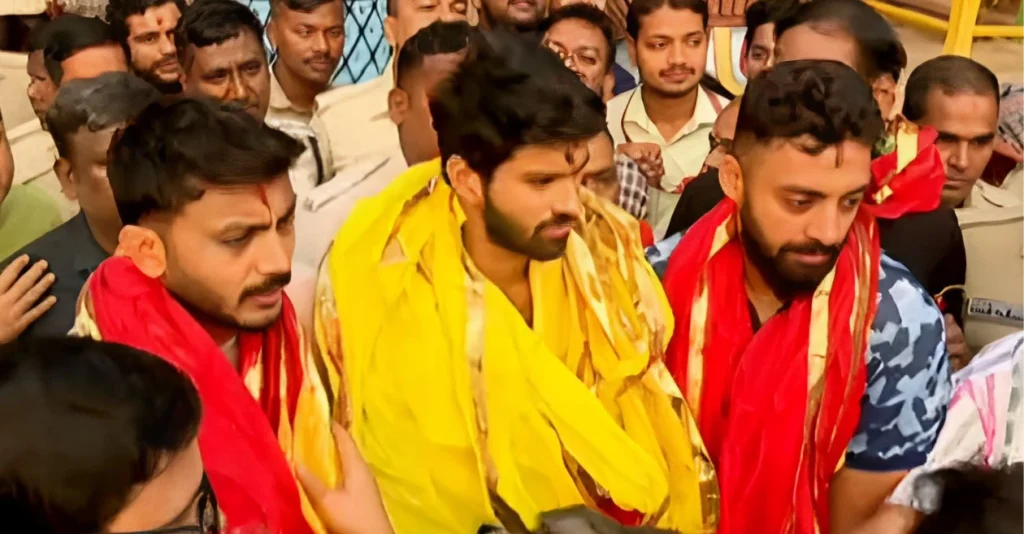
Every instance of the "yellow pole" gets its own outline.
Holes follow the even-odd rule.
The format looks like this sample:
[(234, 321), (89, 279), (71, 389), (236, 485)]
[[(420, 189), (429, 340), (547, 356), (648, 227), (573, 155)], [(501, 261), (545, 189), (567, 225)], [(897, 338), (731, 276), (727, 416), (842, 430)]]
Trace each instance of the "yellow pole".
[(866, 3), (882, 14), (898, 22), (924, 28), (942, 32), (947, 32), (950, 26), (946, 21), (915, 11), (874, 0), (865, 0)]
[(980, 0), (953, 0), (952, 7), (956, 17), (951, 16), (950, 23), (950, 28), (944, 44), (943, 53), (970, 57), (975, 33), (975, 28), (980, 7)]
[(1017, 39), (1024, 39), (1024, 26), (1016, 25), (977, 25), (974, 30), (974, 37), (991, 37)]

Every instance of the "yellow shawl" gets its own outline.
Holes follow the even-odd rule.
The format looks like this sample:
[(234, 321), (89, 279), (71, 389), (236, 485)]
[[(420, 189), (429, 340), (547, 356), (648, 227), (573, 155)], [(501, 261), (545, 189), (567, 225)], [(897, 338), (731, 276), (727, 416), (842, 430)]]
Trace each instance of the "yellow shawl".
[(463, 248), (460, 229), (465, 217), (452, 190), (440, 178), (439, 160), (410, 168), (383, 193), (358, 205), (339, 233), (322, 270), (316, 322), (320, 349), (343, 369), (339, 405), (364, 456), (376, 473), (387, 510), (398, 533), (473, 533), (483, 524), (498, 524), (490, 495), (497, 494), (533, 529), (541, 512), (608, 498), (623, 509), (643, 512), (646, 522), (688, 533), (713, 532), (717, 517), (717, 487), (712, 466), (681, 394), (660, 360), (674, 327), (665, 295), (643, 255), (636, 220), (581, 189), (585, 220), (579, 233), (572, 233), (563, 259), (529, 265), (535, 327), (531, 329), (505, 295), (474, 268)]

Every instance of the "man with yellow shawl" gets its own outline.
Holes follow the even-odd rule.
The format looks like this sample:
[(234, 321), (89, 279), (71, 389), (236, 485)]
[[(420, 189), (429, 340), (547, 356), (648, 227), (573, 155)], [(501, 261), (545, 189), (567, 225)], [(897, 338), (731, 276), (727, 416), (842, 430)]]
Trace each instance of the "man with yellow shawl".
[(337, 236), (322, 267), (316, 314), (317, 340), (323, 352), (343, 370), (336, 407), (375, 474), (397, 534), (472, 533), (490, 526), (521, 533), (537, 527), (542, 512), (584, 504), (628, 525), (655, 525), (686, 533), (714, 532), (717, 512), (715, 475), (681, 394), (661, 361), (673, 324), (667, 300), (643, 256), (636, 220), (580, 187), (581, 182), (614, 168), (612, 144), (605, 130), (604, 105), (553, 53), (504, 33), (472, 37), (465, 63), (431, 97), (430, 108), (442, 158), (410, 168), (380, 195), (359, 203)]
[(312, 358), (296, 322), (294, 310), (282, 291), (290, 276), (295, 198), (286, 171), (302, 149), (295, 140), (246, 115), (211, 103), (184, 99), (169, 105), (154, 104), (114, 138), (109, 167), (109, 190), (123, 224), (116, 253), (91, 274), (80, 301), (76, 333), (140, 348), (175, 365), (195, 383), (204, 409), (198, 440), (206, 473), (230, 531), (254, 531), (276, 534), (327, 532), (293, 475), (292, 462), (301, 463), (327, 484), (336, 484), (339, 470), (332, 433), (329, 394), (333, 370)]

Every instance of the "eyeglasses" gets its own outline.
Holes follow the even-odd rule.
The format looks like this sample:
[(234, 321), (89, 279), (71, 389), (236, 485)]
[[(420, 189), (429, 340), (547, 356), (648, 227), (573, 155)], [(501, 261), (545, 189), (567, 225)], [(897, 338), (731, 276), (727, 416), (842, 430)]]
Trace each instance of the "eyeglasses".
[(544, 46), (556, 53), (568, 68), (579, 74), (578, 67), (592, 67), (598, 65), (601, 60), (596, 52), (588, 49), (572, 51), (560, 44), (555, 42), (546, 40)]
[(196, 507), (197, 524), (184, 526), (163, 528), (159, 529), (126, 533), (121, 534), (219, 534), (221, 531), (219, 511), (213, 489), (206, 475), (204, 474), (196, 493), (195, 503)]

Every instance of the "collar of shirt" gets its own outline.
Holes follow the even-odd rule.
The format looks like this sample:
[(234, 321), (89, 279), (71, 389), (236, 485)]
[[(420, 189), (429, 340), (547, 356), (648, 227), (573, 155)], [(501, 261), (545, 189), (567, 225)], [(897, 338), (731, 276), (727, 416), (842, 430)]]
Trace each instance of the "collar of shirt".
[(642, 84), (631, 92), (623, 117), (623, 130), (629, 129), (627, 133), (633, 142), (654, 142), (663, 146), (672, 145), (701, 127), (713, 125), (718, 115), (707, 91), (701, 86), (696, 87), (697, 99), (693, 116), (671, 139), (665, 140), (655, 124), (648, 116), (642, 97)]
[(986, 207), (1012, 207), (1021, 205), (1022, 200), (1012, 193), (982, 181), (978, 180), (972, 189), (963, 208)]
[(70, 221), (69, 238), (74, 247), (73, 267), (85, 279), (95, 271), (101, 263), (110, 256), (99, 244), (94, 238), (84, 214), (80, 212)]
[(268, 119), (272, 117), (279, 119), (288, 119), (306, 123), (312, 118), (313, 109), (303, 110), (293, 104), (288, 97), (281, 86), (278, 81), (272, 64), (270, 68), (270, 99), (269, 104)]

